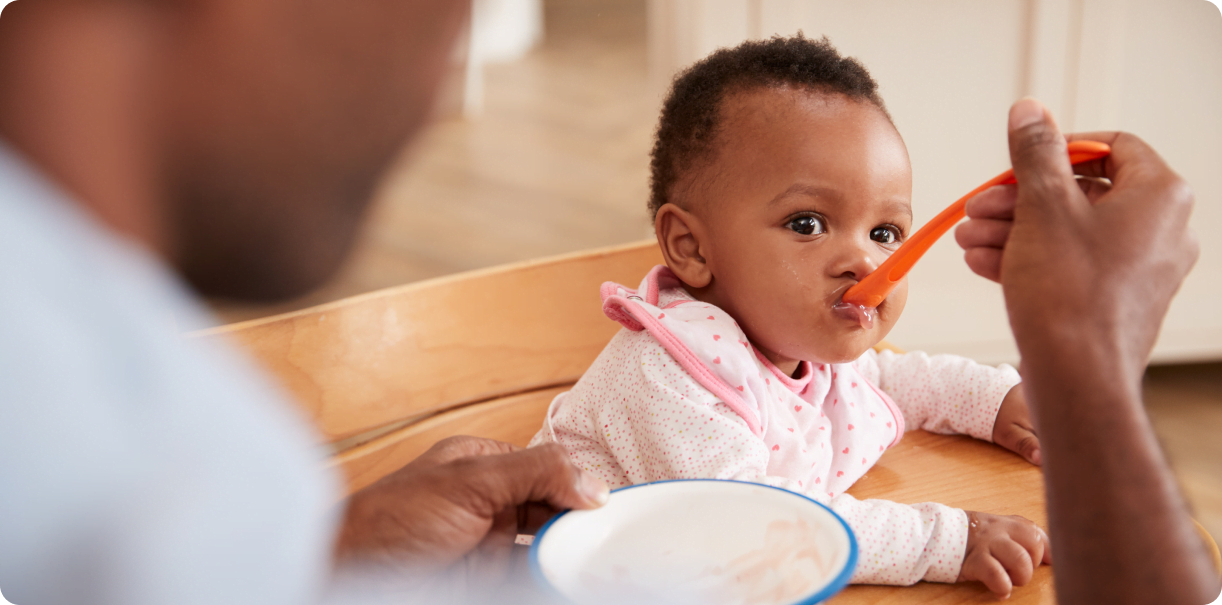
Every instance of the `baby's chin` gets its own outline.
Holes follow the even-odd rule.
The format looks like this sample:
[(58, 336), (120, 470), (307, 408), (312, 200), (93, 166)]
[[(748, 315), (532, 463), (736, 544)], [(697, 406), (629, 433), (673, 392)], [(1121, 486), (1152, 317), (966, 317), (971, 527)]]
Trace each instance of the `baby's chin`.
[(861, 334), (855, 337), (848, 337), (837, 339), (838, 342), (826, 343), (807, 352), (808, 356), (802, 357), (816, 364), (837, 364), (850, 363), (858, 359), (879, 342), (881, 338), (874, 338), (872, 334)]

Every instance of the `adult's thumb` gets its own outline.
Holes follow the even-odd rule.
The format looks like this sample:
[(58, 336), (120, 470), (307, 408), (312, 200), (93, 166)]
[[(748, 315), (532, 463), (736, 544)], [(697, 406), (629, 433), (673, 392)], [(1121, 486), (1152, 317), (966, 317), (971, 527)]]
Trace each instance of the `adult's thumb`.
[(1071, 193), (1077, 189), (1067, 151), (1067, 143), (1050, 114), (1040, 102), (1031, 98), (1024, 98), (1012, 105), (1009, 115), (1008, 137), (1012, 165), (1019, 191), (1019, 206), (1028, 205), (1050, 206), (1064, 204), (1076, 198)]
[(562, 446), (550, 444), (512, 453), (467, 459), (458, 463), (469, 487), (479, 499), (493, 511), (532, 501), (545, 502), (557, 508), (594, 508), (606, 502), (609, 488), (600, 480), (589, 473), (578, 468), (570, 461)]

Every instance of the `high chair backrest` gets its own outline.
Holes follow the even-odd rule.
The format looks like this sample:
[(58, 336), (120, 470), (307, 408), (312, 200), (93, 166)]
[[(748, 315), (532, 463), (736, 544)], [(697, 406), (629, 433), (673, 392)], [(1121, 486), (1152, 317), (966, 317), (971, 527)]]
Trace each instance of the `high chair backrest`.
[(336, 448), (334, 463), (342, 467), (353, 492), (405, 464), (440, 439), (453, 434), (470, 434), (524, 445), (538, 429), (550, 399), (574, 384), (620, 327), (602, 314), (599, 286), (607, 280), (635, 286), (650, 269), (663, 261), (655, 241), (651, 241), (469, 272), (361, 295), (297, 312), (197, 332), (196, 337), (235, 339), (281, 380), (313, 420), (326, 441)]

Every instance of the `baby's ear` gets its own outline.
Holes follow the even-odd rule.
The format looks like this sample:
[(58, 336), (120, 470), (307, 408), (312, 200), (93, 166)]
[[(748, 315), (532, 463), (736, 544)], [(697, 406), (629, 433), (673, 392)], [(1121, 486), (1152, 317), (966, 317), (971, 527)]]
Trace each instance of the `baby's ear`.
[(703, 288), (711, 282), (712, 275), (707, 262), (701, 251), (705, 231), (702, 223), (695, 215), (671, 203), (660, 206), (655, 218), (655, 230), (659, 244), (667, 265), (683, 283), (694, 288)]

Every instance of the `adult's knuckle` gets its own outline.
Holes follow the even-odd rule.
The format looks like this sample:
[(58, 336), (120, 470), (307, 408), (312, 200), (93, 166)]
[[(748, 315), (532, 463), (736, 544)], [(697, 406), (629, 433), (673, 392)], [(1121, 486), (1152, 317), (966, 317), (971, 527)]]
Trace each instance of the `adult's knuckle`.
[(461, 476), (466, 476), (478, 474), (483, 471), (485, 464), (485, 459), (478, 457), (464, 457), (449, 461), (446, 465), (448, 472)]
[(476, 438), (466, 435), (456, 435), (445, 438), (437, 443), (443, 448), (464, 448), (472, 444), (478, 440)]
[(540, 463), (554, 473), (567, 473), (575, 472), (575, 468), (571, 462), (565, 448), (558, 444), (552, 443), (537, 447)]
[(567, 452), (563, 446), (557, 443), (549, 443), (538, 446), (534, 448), (542, 458), (552, 462), (567, 461)]
[(1068, 181), (1055, 174), (1048, 171), (1040, 170), (1040, 171), (1026, 175), (1022, 184), (1025, 189), (1032, 194), (1041, 196), (1054, 195), (1064, 196), (1069, 194), (1069, 187), (1073, 187), (1074, 192), (1081, 196), (1080, 190), (1077, 186), (1076, 181)]
[(1060, 133), (1043, 123), (1038, 123), (1019, 129), (1011, 134), (1014, 151), (1024, 152), (1028, 150), (1052, 147), (1062, 148), (1066, 146), (1066, 142)]
[(1192, 186), (1184, 179), (1176, 175), (1172, 174), (1163, 187), (1166, 191), (1165, 197), (1171, 206), (1186, 217), (1191, 213), (1192, 209), (1195, 205), (1195, 192)]
[(1187, 272), (1198, 261), (1200, 254), (1200, 242), (1198, 234), (1194, 230), (1190, 228), (1186, 232), (1181, 241), (1183, 250), (1181, 254), (1184, 271)]
[(1121, 130), (1117, 132), (1114, 142), (1114, 146), (1131, 145), (1135, 145), (1147, 146), (1143, 139), (1130, 131)]
[(962, 248), (966, 249), (971, 247), (973, 231), (976, 227), (972, 226), (972, 219), (969, 219), (968, 221), (957, 226), (954, 231), (954, 236), (957, 244)]
[(1012, 136), (1011, 141), (1011, 152), (1014, 156), (1015, 163), (1019, 166), (1032, 162), (1054, 152), (1060, 152), (1064, 149), (1065, 143), (1055, 132), (1041, 127), (1031, 127)]

